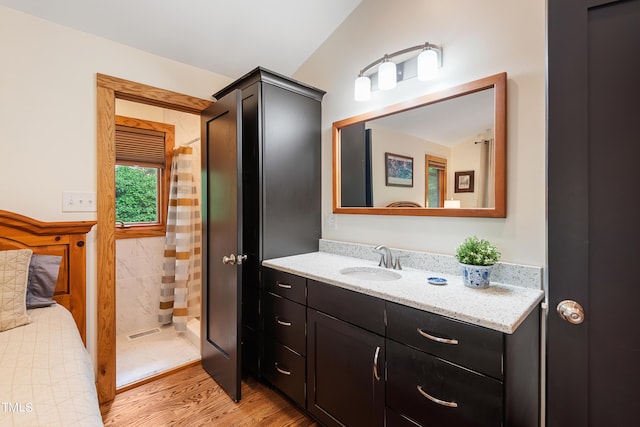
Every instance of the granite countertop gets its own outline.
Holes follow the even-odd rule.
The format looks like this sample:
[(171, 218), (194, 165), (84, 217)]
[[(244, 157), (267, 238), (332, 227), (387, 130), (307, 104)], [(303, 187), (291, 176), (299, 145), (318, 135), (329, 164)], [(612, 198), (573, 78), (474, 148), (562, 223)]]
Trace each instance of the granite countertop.
[[(364, 280), (341, 274), (340, 269), (352, 267), (372, 267), (379, 268), (377, 262), (323, 252), (315, 252), (262, 261), (263, 266), (272, 268), (330, 284), (437, 314), (507, 333), (513, 333), (531, 311), (542, 301), (544, 294), (542, 290), (533, 289), (492, 282), (490, 287), (483, 289), (473, 289), (463, 285), (461, 276), (434, 272), (405, 267), (401, 270), (389, 270), (401, 274), (401, 279), (388, 281)], [(449, 282), (445, 285), (430, 285), (426, 279), (433, 276), (443, 277)]]

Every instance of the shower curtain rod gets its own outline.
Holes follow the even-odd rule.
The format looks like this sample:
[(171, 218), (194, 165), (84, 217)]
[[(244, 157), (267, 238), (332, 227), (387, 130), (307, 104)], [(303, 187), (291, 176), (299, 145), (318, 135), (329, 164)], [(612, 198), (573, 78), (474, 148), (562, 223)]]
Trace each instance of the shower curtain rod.
[(198, 137), (194, 139), (182, 145), (186, 146), (190, 145), (200, 140), (200, 137)]

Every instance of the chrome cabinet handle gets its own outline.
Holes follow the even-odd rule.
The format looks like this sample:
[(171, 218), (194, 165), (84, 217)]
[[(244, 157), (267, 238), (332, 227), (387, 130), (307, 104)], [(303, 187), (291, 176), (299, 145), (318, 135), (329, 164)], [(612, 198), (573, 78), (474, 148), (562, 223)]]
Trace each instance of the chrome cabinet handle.
[(275, 362), (275, 367), (278, 372), (285, 375), (291, 375), (291, 372), (286, 370), (282, 369), (279, 367), (277, 362)]
[(578, 303), (574, 301), (570, 300), (564, 300), (559, 303), (557, 307), (557, 311), (560, 317), (564, 320), (572, 324), (579, 324), (583, 322), (585, 318), (584, 308)]
[(235, 254), (231, 254), (228, 256), (223, 256), (222, 260), (223, 264), (232, 265), (240, 265), (245, 261), (247, 260), (247, 256), (238, 254), (237, 257)]
[(280, 319), (277, 315), (275, 318), (276, 322), (280, 325), (289, 327), (292, 326), (292, 323), (287, 321), (280, 320)]
[(417, 389), (420, 394), (428, 399), (433, 402), (440, 405), (448, 407), (455, 408), (459, 405), (455, 402), (443, 401), (445, 400), (438, 399), (426, 393), (420, 385), (417, 385)]
[(277, 284), (278, 287), (286, 289), (291, 289), (292, 287), (292, 285), (284, 283), (282, 283), (278, 281)]
[(381, 379), (378, 372), (378, 360), (380, 349), (379, 345), (377, 347), (374, 355), (373, 364), (373, 373), (376, 380), (379, 381)]
[(448, 344), (456, 345), (459, 343), (458, 340), (454, 339), (447, 339), (434, 336), (427, 333), (421, 329), (417, 327), (417, 332), (424, 337), (437, 342)]

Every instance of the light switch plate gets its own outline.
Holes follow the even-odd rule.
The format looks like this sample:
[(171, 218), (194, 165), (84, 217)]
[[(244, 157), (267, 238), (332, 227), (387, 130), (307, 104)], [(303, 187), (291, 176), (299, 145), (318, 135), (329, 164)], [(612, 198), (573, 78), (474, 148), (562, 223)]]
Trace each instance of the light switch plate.
[(97, 210), (96, 203), (96, 192), (77, 192), (65, 191), (63, 194), (63, 201), (62, 212), (94, 212)]

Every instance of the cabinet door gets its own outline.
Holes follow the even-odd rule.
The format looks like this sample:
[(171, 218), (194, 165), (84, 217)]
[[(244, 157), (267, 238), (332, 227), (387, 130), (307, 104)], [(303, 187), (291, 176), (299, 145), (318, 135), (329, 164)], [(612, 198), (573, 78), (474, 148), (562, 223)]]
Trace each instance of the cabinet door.
[(307, 378), (308, 388), (307, 409), (324, 424), (332, 426), (382, 426), (384, 422), (384, 406), (385, 402), (384, 379), (385, 353), (383, 337), (372, 333), (314, 310), (307, 309), (308, 338), (307, 359)]
[(240, 362), (241, 324), (242, 280), (241, 265), (223, 261), (224, 257), (242, 254), (242, 241), (237, 237), (242, 235), (242, 205), (240, 179), (242, 170), (241, 163), (241, 146), (238, 142), (238, 108), (240, 101), (240, 92), (233, 91), (205, 110), (202, 115), (203, 135), (202, 162), (203, 173), (206, 178), (202, 182), (204, 203), (203, 210), (203, 288), (202, 292), (203, 324), (203, 333), (201, 338), (202, 366), (236, 402), (241, 399)]

